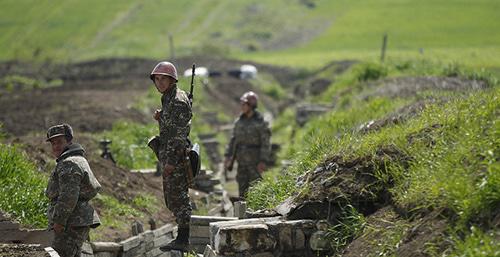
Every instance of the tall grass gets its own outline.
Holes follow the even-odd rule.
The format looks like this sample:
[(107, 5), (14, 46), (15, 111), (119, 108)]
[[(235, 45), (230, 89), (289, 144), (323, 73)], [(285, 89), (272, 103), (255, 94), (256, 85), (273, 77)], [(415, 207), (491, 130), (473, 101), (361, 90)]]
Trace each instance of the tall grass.
[(9, 213), (23, 224), (40, 228), (47, 226), (46, 209), (48, 204), (48, 200), (44, 194), (47, 183), (47, 177), (38, 172), (34, 164), (27, 160), (25, 156), (16, 146), (0, 144), (0, 209), (5, 212)]
[(500, 90), (496, 88), (487, 92), (478, 92), (466, 99), (456, 99), (444, 106), (432, 106), (425, 110), (420, 118), (407, 124), (408, 128), (420, 127), (422, 130), (416, 134), (419, 139), (420, 143), (401, 145), (414, 158), (409, 168), (402, 171), (402, 167), (393, 167), (391, 171), (397, 174), (405, 174), (394, 191), (395, 200), (404, 205), (419, 206), (423, 208), (446, 208), (452, 210), (463, 224), (481, 213), (492, 213), (500, 202), (500, 168), (498, 160), (500, 153), (500, 138), (498, 121), (500, 105)]

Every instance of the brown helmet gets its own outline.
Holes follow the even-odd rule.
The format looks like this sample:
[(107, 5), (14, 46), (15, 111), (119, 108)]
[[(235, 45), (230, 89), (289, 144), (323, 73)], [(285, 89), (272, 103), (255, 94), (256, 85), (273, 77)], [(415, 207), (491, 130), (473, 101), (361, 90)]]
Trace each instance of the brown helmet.
[(258, 95), (252, 91), (248, 91), (241, 96), (240, 101), (246, 103), (248, 103), (251, 107), (255, 108), (257, 107), (258, 99)]
[(154, 75), (156, 74), (169, 76), (173, 78), (178, 82), (177, 71), (175, 67), (172, 63), (165, 61), (162, 62), (158, 63), (154, 68), (150, 75), (150, 79), (154, 81)]

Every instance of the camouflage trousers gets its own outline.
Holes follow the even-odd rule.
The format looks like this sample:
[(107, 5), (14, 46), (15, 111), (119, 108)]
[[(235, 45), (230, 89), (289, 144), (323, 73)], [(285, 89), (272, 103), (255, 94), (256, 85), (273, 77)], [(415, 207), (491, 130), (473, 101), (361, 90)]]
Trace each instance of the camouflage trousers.
[(64, 232), (58, 233), (54, 233), (55, 235), (52, 244), (53, 249), (62, 257), (77, 257), (81, 256), (81, 248), (84, 241), (88, 238), (89, 230), (88, 225), (83, 227), (67, 227)]
[(163, 175), (163, 190), (165, 202), (167, 207), (174, 215), (177, 223), (179, 227), (184, 227), (189, 226), (192, 210), (192, 209), (188, 192), (188, 185), (187, 180), (186, 169), (184, 165), (179, 165), (175, 167), (173, 172), (168, 176)]
[(239, 195), (240, 197), (244, 198), (251, 184), (255, 181), (262, 178), (261, 177), (261, 176), (257, 169), (257, 165), (240, 165), (238, 162), (238, 167), (237, 172), (236, 179), (238, 183)]

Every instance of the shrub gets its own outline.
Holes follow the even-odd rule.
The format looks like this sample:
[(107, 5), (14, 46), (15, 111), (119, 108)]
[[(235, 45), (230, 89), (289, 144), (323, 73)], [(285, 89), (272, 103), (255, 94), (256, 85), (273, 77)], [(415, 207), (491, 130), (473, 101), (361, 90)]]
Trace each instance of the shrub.
[(23, 224), (38, 227), (47, 227), (46, 211), (48, 203), (48, 199), (43, 194), (47, 184), (47, 177), (42, 174), (37, 172), (34, 164), (27, 160), (26, 158), (15, 146), (0, 144), (0, 209), (10, 214)]

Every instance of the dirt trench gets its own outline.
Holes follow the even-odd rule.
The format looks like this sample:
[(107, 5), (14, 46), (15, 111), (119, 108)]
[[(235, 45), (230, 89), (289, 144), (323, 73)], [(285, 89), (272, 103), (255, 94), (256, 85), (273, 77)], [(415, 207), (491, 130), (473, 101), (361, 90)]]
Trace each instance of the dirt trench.
[[(133, 199), (146, 193), (154, 195), (160, 205), (159, 211), (140, 209), (149, 215), (141, 218), (133, 217), (123, 217), (129, 223), (138, 220), (147, 227), (150, 216), (159, 224), (170, 222), (174, 219), (171, 214), (164, 206), (161, 178), (150, 174), (132, 173), (128, 170), (114, 165), (110, 162), (99, 157), (100, 151), (98, 143), (92, 135), (110, 129), (116, 121), (124, 119), (134, 122), (143, 123), (150, 122), (151, 116), (132, 107), (135, 101), (144, 95), (152, 85), (148, 75), (157, 61), (145, 59), (102, 59), (88, 62), (69, 64), (53, 64), (49, 63), (38, 65), (16, 62), (0, 63), (0, 80), (7, 76), (17, 75), (42, 81), (61, 80), (63, 85), (56, 87), (27, 90), (13, 88), (12, 92), (0, 92), (0, 122), (9, 142), (21, 144), (22, 148), (41, 170), (51, 169), (54, 163), (49, 146), (44, 140), (46, 129), (51, 125), (64, 122), (71, 124), (76, 132), (74, 141), (83, 145), (93, 171), (103, 187), (103, 193), (130, 204)], [(228, 75), (229, 71), (247, 63), (233, 60), (204, 57), (189, 57), (172, 60), (178, 67), (179, 76), (194, 63), (221, 74), (210, 79), (210, 84), (204, 88), (204, 93), (211, 103), (218, 106), (231, 117), (235, 117), (239, 109), (239, 96), (249, 90), (260, 92), (247, 81)], [(276, 73), (276, 79), (282, 83), (295, 77), (295, 71), (285, 68), (255, 64), (260, 72)], [(102, 227), (98, 229), (100, 236), (114, 242), (130, 236), (130, 231), (111, 227)], [(270, 98), (261, 94), (266, 107), (273, 112), (277, 112), (278, 103)], [(94, 200), (94, 205), (100, 214), (105, 211), (99, 201)], [(195, 102), (194, 112), (202, 114), (204, 107)], [(181, 88), (187, 90), (187, 85), (181, 84)], [(210, 124), (216, 126), (222, 124)]]

